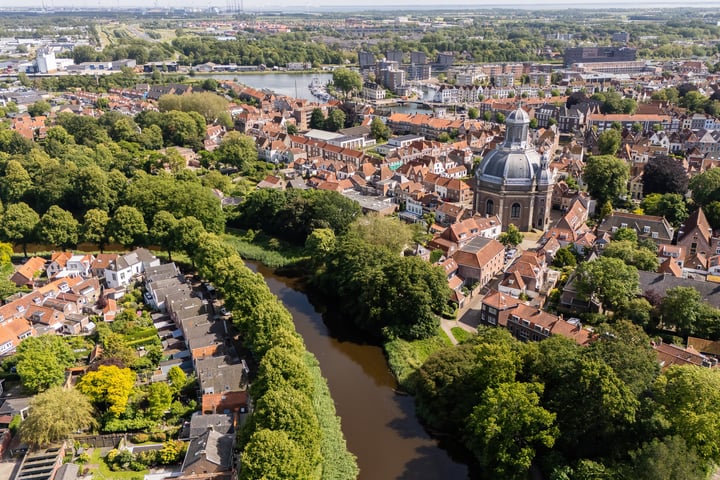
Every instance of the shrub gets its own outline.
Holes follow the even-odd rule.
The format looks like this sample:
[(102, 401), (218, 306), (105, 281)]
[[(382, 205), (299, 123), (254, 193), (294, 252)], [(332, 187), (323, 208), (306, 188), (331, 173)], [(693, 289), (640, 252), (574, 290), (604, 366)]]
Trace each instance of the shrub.
[(150, 437), (146, 434), (142, 433), (137, 433), (132, 437), (132, 441), (135, 443), (144, 443), (148, 441)]
[(165, 432), (155, 432), (150, 435), (151, 440), (159, 442), (164, 442), (167, 438), (167, 436)]

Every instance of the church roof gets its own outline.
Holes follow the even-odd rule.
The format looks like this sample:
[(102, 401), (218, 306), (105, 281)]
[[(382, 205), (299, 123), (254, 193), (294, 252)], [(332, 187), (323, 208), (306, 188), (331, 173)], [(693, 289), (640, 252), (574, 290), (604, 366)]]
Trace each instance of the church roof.
[(522, 185), (529, 185), (537, 179), (546, 185), (552, 183), (552, 176), (548, 170), (547, 163), (542, 161), (541, 154), (529, 145), (528, 138), (529, 116), (523, 109), (519, 108), (508, 115), (505, 141), (483, 159), (477, 174), (479, 180), (494, 183)]

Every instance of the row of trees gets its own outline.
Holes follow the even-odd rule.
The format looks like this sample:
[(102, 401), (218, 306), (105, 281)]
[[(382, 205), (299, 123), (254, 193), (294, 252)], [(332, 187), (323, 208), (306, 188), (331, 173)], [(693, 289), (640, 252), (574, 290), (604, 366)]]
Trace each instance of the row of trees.
[(251, 272), (243, 263), (238, 255), (216, 236), (210, 234), (199, 246), (197, 257), (199, 272), (214, 283), (224, 296), (226, 306), (233, 311), (233, 320), (243, 334), (244, 342), (260, 365), (250, 391), (255, 407), (253, 414), (243, 428), (240, 437), (240, 447), (243, 452), (240, 479), (269, 478), (300, 478), (355, 479), (358, 471), (354, 457), (347, 451), (334, 410), (323, 401), (326, 391), (314, 379), (319, 373), (311, 355), (306, 350), (302, 339), (295, 330), (291, 315), (278, 299), (270, 292), (261, 275)]
[(480, 329), (477, 337), (457, 347), (443, 350), (430, 357), (418, 371), (414, 380), (418, 412), (429, 425), (460, 438), (476, 457), (486, 475), (502, 479), (524, 479), (532, 464), (539, 466), (547, 478), (560, 479), (623, 478), (646, 479), (670, 478), (703, 479), (719, 457), (720, 435), (711, 425), (717, 420), (716, 406), (720, 400), (720, 372), (696, 367), (673, 367), (662, 375), (649, 339), (640, 328), (627, 322), (618, 322), (612, 326), (605, 325), (596, 329), (600, 337), (591, 347), (581, 347), (559, 336), (537, 343), (519, 343), (503, 329)]

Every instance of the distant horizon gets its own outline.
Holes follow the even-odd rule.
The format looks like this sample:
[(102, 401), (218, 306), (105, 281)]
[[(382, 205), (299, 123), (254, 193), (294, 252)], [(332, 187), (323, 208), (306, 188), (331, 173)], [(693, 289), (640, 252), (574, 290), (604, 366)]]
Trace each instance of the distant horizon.
[[(243, 11), (247, 13), (265, 12), (276, 13), (330, 12), (394, 11), (410, 13), (420, 11), (463, 11), (496, 9), (501, 10), (604, 10), (608, 9), (634, 11), (640, 10), (687, 9), (699, 10), (720, 7), (720, 0), (695, 1), (691, 6), (677, 0), (654, 1), (642, 0), (630, 6), (625, 2), (617, 0), (606, 2), (595, 0), (555, 0), (550, 3), (538, 4), (530, 0), (510, 0), (504, 3), (495, 3), (499, 0), (493, 0), (486, 3), (479, 3), (475, 0), (454, 0), (458, 3), (440, 5), (426, 0), (402, 0), (398, 3), (389, 5), (378, 0), (372, 0), (359, 5), (350, 0), (309, 0), (305, 1), (271, 0), (260, 4), (248, 1)], [(207, 0), (203, 1), (181, 0), (152, 0), (152, 2), (135, 0), (27, 0), (22, 7), (1, 5), (7, 0), (0, 0), (0, 11), (56, 10), (108, 10), (139, 9), (143, 10), (184, 8), (202, 10), (213, 8), (228, 10), (230, 5), (237, 5), (240, 0)]]

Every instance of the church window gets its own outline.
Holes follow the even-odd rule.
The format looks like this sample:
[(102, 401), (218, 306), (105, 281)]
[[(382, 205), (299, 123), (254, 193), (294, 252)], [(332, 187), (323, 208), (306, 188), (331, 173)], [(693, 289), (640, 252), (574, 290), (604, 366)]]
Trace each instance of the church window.
[(519, 203), (514, 203), (511, 208), (511, 218), (518, 218), (520, 217), (521, 207)]
[(494, 213), (494, 202), (490, 199), (488, 199), (486, 203), (486, 209), (485, 213), (488, 215), (493, 215)]

